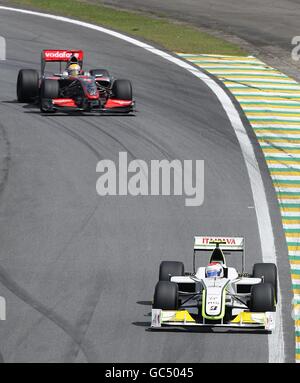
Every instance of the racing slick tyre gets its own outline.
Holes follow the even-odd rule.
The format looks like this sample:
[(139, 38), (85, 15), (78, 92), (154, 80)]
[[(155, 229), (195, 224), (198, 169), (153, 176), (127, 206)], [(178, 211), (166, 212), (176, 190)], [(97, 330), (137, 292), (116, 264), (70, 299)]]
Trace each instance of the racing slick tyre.
[(59, 97), (59, 82), (56, 80), (46, 79), (42, 82), (40, 92), (40, 108), (41, 112), (53, 112), (53, 111), (49, 106), (49, 102), (46, 100), (50, 100)]
[(273, 286), (275, 297), (276, 303), (277, 301), (277, 291), (278, 287), (277, 276), (277, 268), (275, 264), (271, 263), (255, 263), (253, 267), (253, 277), (256, 278), (263, 278), (263, 283), (269, 283)]
[(114, 98), (122, 100), (132, 100), (132, 86), (130, 81), (128, 80), (122, 79), (118, 79), (114, 81), (112, 88), (113, 97), (111, 98)]
[(110, 74), (109, 73), (106, 69), (92, 69), (91, 71), (90, 69), (90, 74), (93, 76), (101, 75), (102, 77), (106, 77), (110, 78)]
[(271, 283), (260, 283), (262, 284), (253, 285), (251, 289), (250, 307), (250, 311), (255, 312), (271, 312), (275, 311), (275, 294), (273, 286)]
[(165, 310), (177, 310), (178, 308), (178, 285), (175, 283), (167, 281), (160, 281), (156, 284), (153, 304), (153, 308)]
[(184, 265), (182, 262), (172, 261), (162, 261), (160, 265), (159, 274), (159, 281), (170, 281), (170, 277), (173, 276), (184, 276)]
[(58, 98), (59, 94), (59, 82), (56, 80), (45, 79), (42, 83), (41, 86), (41, 98), (47, 99), (51, 99)]
[(38, 97), (39, 91), (39, 75), (37, 71), (32, 69), (23, 69), (19, 71), (17, 81), (17, 100), (20, 102), (28, 102), (32, 101), (35, 97)]

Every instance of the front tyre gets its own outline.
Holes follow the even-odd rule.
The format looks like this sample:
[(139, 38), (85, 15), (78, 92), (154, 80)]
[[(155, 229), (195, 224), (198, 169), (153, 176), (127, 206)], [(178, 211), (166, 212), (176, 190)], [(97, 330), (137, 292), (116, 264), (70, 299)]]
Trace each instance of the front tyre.
[(131, 102), (132, 98), (132, 86), (130, 81), (128, 80), (122, 79), (118, 79), (114, 81), (112, 88), (112, 98), (129, 101), (130, 100)]
[(56, 80), (46, 79), (42, 82), (40, 92), (40, 108), (41, 112), (45, 113), (48, 112), (53, 112), (51, 101), (51, 100), (59, 97), (59, 82)]
[(275, 295), (273, 286), (269, 283), (262, 283), (257, 285), (253, 285), (251, 289), (250, 306), (250, 311), (255, 312), (274, 312), (275, 310)]
[(58, 98), (59, 96), (59, 82), (56, 80), (46, 79), (42, 82), (41, 87), (41, 98), (50, 99)]
[(156, 286), (155, 289), (153, 305), (154, 310), (155, 309), (170, 310), (177, 310), (178, 308), (178, 286), (176, 283), (165, 281), (159, 281)]

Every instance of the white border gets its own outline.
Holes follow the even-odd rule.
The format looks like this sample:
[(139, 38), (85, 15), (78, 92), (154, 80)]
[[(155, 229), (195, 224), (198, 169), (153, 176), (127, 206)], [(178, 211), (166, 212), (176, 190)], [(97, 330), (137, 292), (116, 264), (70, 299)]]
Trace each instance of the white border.
[[(15, 12), (47, 18), (72, 24), (91, 29), (120, 39), (139, 47), (159, 56), (188, 71), (205, 83), (208, 86), (218, 99), (226, 113), (229, 120), (234, 130), (240, 145), (249, 176), (256, 211), (262, 254), (263, 262), (268, 262), (277, 263), (274, 237), (270, 215), (265, 190), (253, 147), (237, 110), (233, 104), (230, 98), (222, 88), (211, 78), (198, 70), (186, 62), (152, 46), (117, 32), (98, 26), (89, 23), (76, 20), (70, 18), (10, 7), (0, 6), (0, 9)], [(278, 293), (278, 302), (276, 318), (276, 328), (275, 332), (268, 336), (269, 362), (285, 362), (285, 352), (282, 322), (281, 292), (279, 286)]]

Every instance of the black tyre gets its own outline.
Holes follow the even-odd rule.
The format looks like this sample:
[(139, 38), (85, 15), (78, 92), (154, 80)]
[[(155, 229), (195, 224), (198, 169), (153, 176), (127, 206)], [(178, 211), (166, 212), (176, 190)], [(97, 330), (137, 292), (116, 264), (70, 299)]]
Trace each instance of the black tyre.
[(44, 99), (51, 99), (58, 98), (59, 96), (59, 82), (56, 80), (46, 79), (42, 82), (41, 87), (41, 98)]
[(90, 74), (93, 76), (101, 75), (102, 77), (106, 77), (110, 78), (110, 74), (109, 73), (106, 69), (92, 69), (91, 71), (90, 69)]
[(37, 71), (32, 69), (24, 69), (19, 71), (17, 81), (17, 100), (20, 102), (31, 102), (34, 98), (38, 97), (39, 91), (39, 75)]
[(159, 276), (159, 281), (169, 281), (171, 276), (184, 276), (184, 265), (182, 262), (172, 261), (164, 261), (160, 263)]
[(269, 283), (260, 283), (262, 284), (254, 285), (252, 286), (251, 290), (250, 307), (250, 311), (254, 312), (258, 312), (275, 311), (275, 295), (273, 285)]
[(277, 279), (277, 268), (275, 264), (271, 263), (258, 263), (253, 265), (253, 277), (258, 278), (263, 278), (263, 283), (269, 283), (273, 286), (275, 297), (276, 303), (277, 301), (278, 282)]
[(153, 308), (167, 310), (177, 310), (178, 308), (178, 287), (176, 283), (174, 283), (166, 281), (159, 281), (155, 287), (155, 291), (153, 304)]
[(59, 82), (56, 80), (46, 79), (42, 82), (40, 92), (40, 109), (42, 113), (52, 113), (56, 112), (53, 110), (51, 102), (49, 102), (49, 100), (60, 97), (59, 96)]
[(132, 100), (132, 86), (130, 80), (118, 79), (114, 81), (112, 88), (113, 98), (114, 98), (122, 100)]

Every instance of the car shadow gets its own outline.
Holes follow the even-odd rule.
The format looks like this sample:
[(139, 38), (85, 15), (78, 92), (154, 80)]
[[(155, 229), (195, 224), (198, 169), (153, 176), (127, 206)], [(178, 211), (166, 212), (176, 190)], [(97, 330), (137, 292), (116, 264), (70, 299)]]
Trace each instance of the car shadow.
[(16, 100), (2, 100), (1, 103), (14, 104), (21, 104)]
[(21, 104), (23, 109), (28, 109), (25, 113), (35, 114), (39, 114), (42, 116), (48, 116), (67, 117), (74, 116), (89, 117), (93, 116), (97, 117), (101, 116), (102, 117), (121, 117), (119, 116), (126, 117), (135, 117), (138, 111), (135, 110), (134, 112), (126, 113), (109, 111), (105, 112), (85, 112), (79, 111), (69, 112), (57, 111), (53, 113), (41, 113), (39, 109), (39, 106), (37, 102), (27, 103), (22, 103), (17, 100), (3, 100), (5, 101), (1, 101), (1, 103), (13, 104)]
[[(130, 117), (135, 117), (135, 115), (134, 114), (130, 114), (112, 113), (111, 112), (107, 113), (92, 113), (76, 111), (72, 112), (54, 112), (46, 113), (48, 112), (41, 113), (39, 110), (28, 110), (23, 113), (35, 114), (39, 114), (43, 117), (52, 116), (54, 116), (58, 118), (65, 117), (73, 117), (77, 116), (89, 118), (92, 117), (102, 117), (100, 118), (107, 117), (123, 117), (121, 118)], [(32, 109), (32, 107), (27, 108)]]
[(226, 334), (247, 334), (251, 335), (254, 334), (267, 335), (271, 334), (271, 331), (262, 330), (254, 329), (247, 329), (219, 328), (199, 327), (195, 328), (187, 327), (169, 327), (151, 328), (151, 322), (147, 321), (143, 321), (139, 322), (132, 322), (132, 325), (139, 327), (146, 327), (144, 331), (151, 332), (166, 332), (173, 333), (171, 332), (178, 333), (203, 333)]
[(137, 301), (136, 303), (140, 305), (151, 306), (152, 306), (152, 301)]

